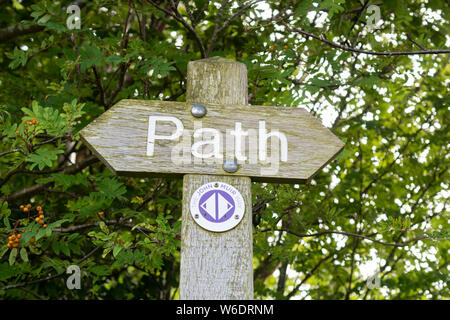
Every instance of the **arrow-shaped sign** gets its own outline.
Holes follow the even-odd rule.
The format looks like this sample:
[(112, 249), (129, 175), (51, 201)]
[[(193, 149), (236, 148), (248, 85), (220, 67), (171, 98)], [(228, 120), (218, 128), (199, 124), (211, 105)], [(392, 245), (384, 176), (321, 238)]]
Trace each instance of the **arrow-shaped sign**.
[[(149, 175), (180, 175), (188, 173), (245, 176), (251, 177), (254, 181), (283, 182), (303, 182), (311, 177), (343, 149), (344, 143), (335, 136), (305, 109), (296, 107), (280, 107), (210, 104), (205, 104), (206, 114), (200, 118), (194, 117), (191, 111), (194, 104), (183, 102), (148, 101), (138, 100), (122, 100), (95, 120), (80, 132), (83, 140), (95, 154), (112, 170), (118, 174), (136, 176)], [(235, 159), (239, 167), (235, 173), (229, 173), (223, 170), (224, 160)]]

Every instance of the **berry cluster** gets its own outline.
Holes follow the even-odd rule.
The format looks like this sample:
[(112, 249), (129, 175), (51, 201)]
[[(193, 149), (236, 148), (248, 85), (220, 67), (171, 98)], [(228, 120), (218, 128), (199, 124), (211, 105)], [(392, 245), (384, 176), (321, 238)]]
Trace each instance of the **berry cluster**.
[(18, 248), (19, 246), (19, 242), (21, 238), (21, 234), (19, 232), (18, 234), (14, 234), (8, 237), (9, 241), (7, 245), (8, 248)]
[(20, 210), (21, 210), (26, 213), (27, 213), (29, 212), (31, 208), (31, 204), (27, 204), (26, 206), (22, 205), (20, 205)]
[[(36, 118), (32, 118), (32, 120), (28, 121), (24, 120), (23, 122), (25, 125), (25, 130), (27, 131), (29, 130), (29, 126), (32, 126), (37, 124), (37, 122)], [(17, 130), (14, 132), (18, 135), (19, 135), (19, 131)]]
[[(41, 205), (38, 205), (34, 208), (33, 208), (31, 204), (25, 205), (20, 205), (20, 210), (28, 215), (27, 219), (34, 218), (36, 223), (39, 223), (43, 228), (47, 228), (47, 224), (44, 223), (45, 215), (44, 217), (44, 212)], [(18, 227), (20, 221), (19, 219), (14, 227), (10, 232), (13, 234), (8, 237), (7, 247), (11, 249), (14, 248), (19, 248), (19, 243), (22, 236)], [(29, 241), (30, 244), (32, 244), (36, 241), (32, 237)], [(36, 215), (30, 215), (34, 209), (36, 213)]]
[(38, 213), (38, 214), (35, 219), (35, 223), (36, 222), (42, 225), (43, 228), (46, 228), (47, 226), (48, 225), (44, 223), (44, 217), (45, 219), (44, 213), (41, 206), (37, 206), (36, 209)]
[[(35, 209), (37, 213), (37, 214), (35, 217), (35, 222), (41, 224), (43, 228), (46, 228), (47, 226), (48, 225), (44, 223), (45, 216), (44, 215), (44, 211), (42, 210), (42, 206), (38, 205)], [(32, 209), (31, 204), (27, 204), (26, 206), (22, 205), (20, 206), (20, 210), (21, 210), (26, 213), (31, 212)]]

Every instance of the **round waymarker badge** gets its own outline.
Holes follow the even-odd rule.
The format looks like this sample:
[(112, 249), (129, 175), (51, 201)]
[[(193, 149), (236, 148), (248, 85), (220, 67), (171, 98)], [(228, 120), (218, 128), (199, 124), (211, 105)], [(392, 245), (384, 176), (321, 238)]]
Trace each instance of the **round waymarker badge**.
[(243, 218), (245, 211), (245, 205), (244, 200), (240, 192), (228, 183), (218, 182), (210, 182), (199, 187), (193, 194), (190, 201), (190, 210), (192, 217), (197, 224), (208, 231), (219, 232), (227, 231), (237, 226)]

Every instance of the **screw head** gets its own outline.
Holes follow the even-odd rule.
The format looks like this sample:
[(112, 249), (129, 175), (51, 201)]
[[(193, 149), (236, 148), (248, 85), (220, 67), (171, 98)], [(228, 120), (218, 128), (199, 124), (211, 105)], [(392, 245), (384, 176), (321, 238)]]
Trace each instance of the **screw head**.
[(206, 111), (206, 107), (200, 104), (194, 104), (191, 108), (191, 113), (194, 117), (199, 118), (200, 118), (206, 115), (207, 109)]
[(233, 173), (237, 171), (239, 167), (238, 163), (237, 163), (236, 159), (229, 159), (224, 161), (223, 166), (224, 171), (228, 172), (229, 173)]

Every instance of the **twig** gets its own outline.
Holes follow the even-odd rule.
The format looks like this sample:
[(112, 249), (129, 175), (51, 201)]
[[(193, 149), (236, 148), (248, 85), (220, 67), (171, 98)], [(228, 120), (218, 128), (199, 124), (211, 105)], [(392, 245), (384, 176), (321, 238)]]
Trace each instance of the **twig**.
[(127, 48), (128, 42), (128, 32), (130, 28), (129, 27), (129, 19), (130, 17), (131, 9), (133, 6), (132, 1), (130, 0), (128, 5), (129, 5), (123, 29), (122, 40), (121, 38), (120, 49), (121, 53), (123, 53), (123, 50)]
[(20, 288), (20, 289), (32, 295), (38, 299), (41, 300), (46, 300), (46, 299), (33, 291), (23, 287)]
[[(49, 186), (52, 182), (47, 183), (41, 183), (22, 189), (11, 194), (0, 197), (0, 201), (9, 201), (34, 194)], [(76, 173), (80, 171), (86, 167), (100, 160), (94, 156), (92, 156), (87, 158), (83, 161), (70, 166), (63, 169), (62, 172), (66, 174), (72, 174)]]
[(412, 38), (410, 34), (408, 32), (407, 36), (408, 40), (409, 40), (421, 49), (425, 51), (429, 51), (427, 49), (418, 43), (414, 40)]
[(19, 36), (25, 35), (27, 34), (39, 32), (45, 29), (45, 27), (44, 26), (36, 25), (29, 25), (27, 26), (22, 23), (20, 23), (13, 26), (5, 27), (7, 28), (0, 29), (0, 43), (6, 42), (11, 40)]
[[(69, 138), (70, 140), (70, 135), (65, 135), (61, 136), (57, 136), (53, 137), (48, 140), (44, 141), (34, 144), (32, 144), (32, 147), (35, 147), (43, 145), (50, 143), (51, 143), (58, 140), (58, 139), (62, 139), (63, 142), (66, 142)], [(36, 150), (35, 148), (34, 150)]]
[(229, 26), (228, 25), (236, 18), (236, 17), (240, 15), (245, 11), (255, 4), (259, 2), (261, 2), (264, 0), (256, 0), (252, 2), (251, 2), (244, 6), (240, 8), (230, 17), (226, 20), (222, 26), (218, 31), (218, 33), (219, 33)]
[[(363, 12), (366, 8), (367, 7), (370, 0), (366, 0), (364, 4), (361, 8), (361, 9), (358, 13), (358, 15), (355, 20), (348, 33), (347, 38), (349, 38), (351, 34), (351, 33), (356, 25), (359, 21)], [(354, 41), (352, 42), (353, 46), (356, 41), (359, 33), (359, 31), (355, 37)]]
[[(61, 272), (61, 273), (53, 275), (40, 279), (28, 282), (25, 282), (17, 284), (9, 285), (2, 287), (0, 287), (0, 290), (6, 290), (20, 288), (30, 285), (31, 285), (43, 282), (60, 277), (66, 274), (65, 272)], [(98, 250), (103, 247), (104, 243), (95, 248), (85, 256), (73, 264), (77, 265), (88, 259), (90, 257)]]
[[(314, 266), (312, 270), (307, 273), (302, 281), (293, 288), (293, 290), (285, 297), (288, 299), (292, 298), (297, 292), (304, 283), (313, 275), (315, 271), (317, 271), (322, 264), (327, 260), (332, 257), (336, 253), (333, 253), (323, 258)], [(336, 258), (334, 258), (330, 261), (333, 261), (337, 259), (337, 256)]]
[(145, 24), (145, 14), (142, 15), (142, 21), (141, 18), (140, 18), (134, 3), (132, 0), (130, 3), (133, 8), (138, 22), (140, 34), (141, 40), (146, 41)]
[[(128, 66), (132, 63), (132, 59), (127, 63), (121, 62), (117, 69), (108, 83), (107, 86), (108, 88), (110, 84), (112, 79), (119, 70), (120, 74), (118, 81), (117, 87), (110, 93), (108, 97), (104, 96), (104, 105), (107, 110), (110, 107), (115, 98), (122, 89), (125, 83), (125, 77), (127, 72)], [(128, 33), (130, 29), (129, 22), (130, 17), (131, 13), (131, 10), (134, 6), (130, 0), (129, 2), (129, 6), (125, 20), (123, 30), (122, 36), (120, 44), (120, 51), (123, 56), (128, 45)]]
[(92, 68), (94, 73), (98, 89), (99, 89), (100, 95), (100, 101), (102, 105), (106, 107), (105, 102), (105, 93), (102, 81), (100, 77), (96, 67), (94, 65)]
[(0, 157), (8, 154), (19, 152), (25, 155), (26, 157), (26, 153), (23, 150), (19, 149), (15, 149), (13, 150), (7, 151), (0, 153)]
[(321, 37), (310, 33), (305, 31), (298, 28), (293, 28), (283, 21), (281, 21), (283, 25), (285, 25), (287, 29), (291, 32), (296, 32), (301, 34), (305, 36), (308, 36), (327, 44), (332, 47), (342, 50), (362, 54), (374, 55), (383, 56), (388, 56), (411, 55), (434, 54), (450, 54), (450, 49), (425, 50), (423, 51), (404, 51), (382, 52), (372, 51), (368, 50), (358, 49), (346, 46), (344, 46)]
[(206, 53), (206, 57), (209, 57), (215, 45), (216, 40), (219, 32), (219, 27), (223, 14), (227, 7), (229, 3), (229, 0), (222, 0), (221, 4), (221, 8), (220, 8), (216, 17), (214, 29), (213, 34), (210, 40), (207, 52)]
[(56, 228), (52, 229), (53, 232), (68, 233), (74, 232), (92, 227), (98, 227), (102, 221), (107, 225), (115, 225), (125, 227), (130, 229), (134, 229), (140, 232), (154, 243), (163, 244), (163, 242), (155, 238), (150, 237), (147, 233), (153, 232), (152, 230), (142, 227), (137, 227), (133, 224), (124, 222), (119, 220), (105, 220), (101, 221), (79, 225), (75, 225), (65, 228)]
[(159, 10), (172, 17), (182, 24), (189, 32), (191, 32), (199, 46), (202, 58), (206, 58), (206, 54), (204, 46), (202, 41), (196, 30), (184, 20), (181, 16), (177, 10), (175, 13), (162, 7), (151, 0), (147, 0), (147, 1)]
[(192, 26), (195, 26), (195, 19), (191, 10), (190, 9), (189, 5), (188, 0), (183, 0), (184, 5), (187, 13), (191, 22)]
[(398, 247), (404, 247), (409, 245), (414, 242), (429, 238), (426, 236), (420, 236), (409, 240), (402, 243), (389, 243), (374, 239), (367, 236), (362, 235), (353, 233), (337, 231), (332, 231), (328, 230), (310, 234), (301, 234), (292, 230), (285, 228), (280, 228), (278, 229), (268, 229), (260, 230), (260, 232), (287, 232), (301, 238), (307, 237), (311, 237), (320, 236), (327, 234), (337, 234), (355, 237), (378, 243), (384, 245)]
[(148, 202), (153, 199), (156, 193), (157, 192), (158, 192), (163, 182), (163, 179), (159, 179), (159, 180), (155, 187), (153, 191), (149, 193), (142, 203), (136, 208), (136, 211), (142, 211), (145, 207)]

